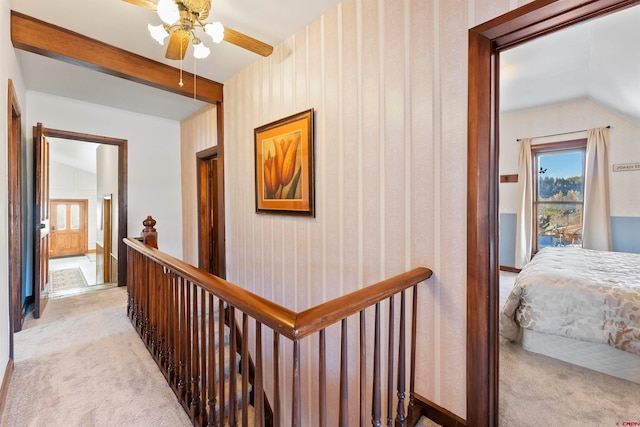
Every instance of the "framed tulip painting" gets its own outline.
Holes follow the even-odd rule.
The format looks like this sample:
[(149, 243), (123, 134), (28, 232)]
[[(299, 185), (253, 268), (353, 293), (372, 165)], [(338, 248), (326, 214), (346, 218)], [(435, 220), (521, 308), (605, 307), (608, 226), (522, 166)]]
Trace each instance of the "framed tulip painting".
[(255, 187), (256, 213), (286, 214), (308, 216), (314, 216), (314, 206), (313, 115), (314, 111), (311, 109), (262, 126), (255, 129)]

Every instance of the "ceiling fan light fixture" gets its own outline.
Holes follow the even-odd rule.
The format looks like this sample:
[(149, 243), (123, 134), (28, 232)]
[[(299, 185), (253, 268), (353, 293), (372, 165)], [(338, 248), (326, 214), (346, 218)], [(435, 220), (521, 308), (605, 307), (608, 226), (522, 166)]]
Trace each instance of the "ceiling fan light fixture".
[(198, 59), (203, 59), (209, 56), (210, 52), (210, 49), (203, 44), (198, 38), (194, 38), (193, 40), (193, 44), (194, 48), (193, 56)]
[(157, 12), (161, 20), (167, 24), (171, 25), (177, 22), (180, 18), (180, 14), (178, 6), (173, 0), (159, 0), (157, 7)]
[(164, 25), (160, 24), (155, 26), (148, 24), (148, 29), (153, 39), (157, 41), (159, 44), (164, 45), (164, 42), (166, 38), (169, 34), (165, 28)]
[(224, 28), (221, 23), (216, 21), (216, 22), (209, 23), (204, 26), (205, 31), (212, 39), (216, 43), (220, 43), (224, 38)]

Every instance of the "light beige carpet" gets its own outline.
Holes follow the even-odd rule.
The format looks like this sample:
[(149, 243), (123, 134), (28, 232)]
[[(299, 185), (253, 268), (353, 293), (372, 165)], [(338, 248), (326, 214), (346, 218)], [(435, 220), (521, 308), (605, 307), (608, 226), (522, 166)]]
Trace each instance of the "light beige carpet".
[(126, 316), (126, 289), (113, 288), (67, 298), (50, 300), (41, 319), (26, 318), (23, 331), (15, 334), (15, 365), (0, 426), (65, 426), (190, 426), (191, 423)]

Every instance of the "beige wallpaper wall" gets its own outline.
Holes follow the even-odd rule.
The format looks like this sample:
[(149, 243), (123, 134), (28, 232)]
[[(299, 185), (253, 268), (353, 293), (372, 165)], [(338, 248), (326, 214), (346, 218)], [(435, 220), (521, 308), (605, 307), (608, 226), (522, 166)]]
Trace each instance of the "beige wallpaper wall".
[(196, 167), (196, 154), (203, 150), (217, 145), (217, 120), (216, 105), (207, 105), (180, 123), (181, 159), (182, 205), (183, 260), (197, 266), (198, 262), (197, 229), (197, 190)]
[[(420, 265), (434, 269), (434, 277), (421, 287), (419, 333), (420, 340), (417, 392), (463, 417), (466, 413), (465, 365), (466, 327), (466, 193), (467, 29), (527, 2), (509, 0), (347, 0), (276, 48), (272, 56), (260, 60), (225, 83), (225, 147), (227, 242), (227, 279), (297, 311)], [(315, 108), (316, 217), (312, 219), (255, 214), (253, 128), (309, 108)], [(303, 348), (307, 363), (314, 363), (314, 342)], [(304, 403), (314, 401), (309, 391)], [(313, 385), (315, 377), (304, 379)]]

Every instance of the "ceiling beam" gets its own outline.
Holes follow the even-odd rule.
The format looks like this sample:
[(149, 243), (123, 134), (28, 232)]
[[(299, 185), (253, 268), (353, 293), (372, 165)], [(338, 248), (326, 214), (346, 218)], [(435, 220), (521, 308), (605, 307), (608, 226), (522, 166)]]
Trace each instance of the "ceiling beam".
[[(107, 74), (163, 90), (193, 98), (194, 80), (193, 74), (183, 71), (184, 86), (180, 87), (178, 83), (179, 69), (124, 50), (85, 36), (11, 10), (11, 39), (14, 47), (23, 50), (84, 67)], [(210, 103), (221, 103), (223, 95), (223, 84), (197, 76), (197, 99)]]

